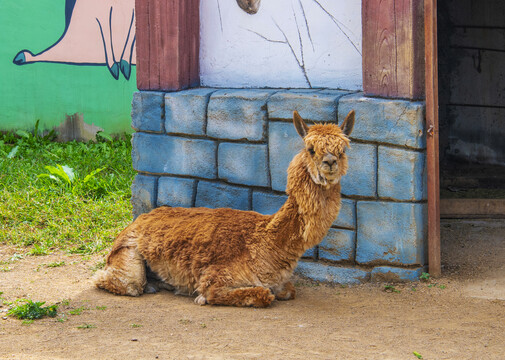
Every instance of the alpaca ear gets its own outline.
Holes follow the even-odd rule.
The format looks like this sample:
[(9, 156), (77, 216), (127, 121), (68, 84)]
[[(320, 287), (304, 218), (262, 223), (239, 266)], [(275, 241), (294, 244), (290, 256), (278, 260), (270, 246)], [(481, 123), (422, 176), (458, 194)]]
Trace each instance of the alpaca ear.
[(348, 136), (352, 133), (355, 121), (355, 111), (353, 110), (351, 110), (346, 117), (344, 121), (341, 126), (340, 126), (345, 135)]
[(309, 128), (305, 123), (297, 111), (295, 110), (293, 113), (293, 122), (296, 129), (299, 135), (303, 138), (307, 135)]

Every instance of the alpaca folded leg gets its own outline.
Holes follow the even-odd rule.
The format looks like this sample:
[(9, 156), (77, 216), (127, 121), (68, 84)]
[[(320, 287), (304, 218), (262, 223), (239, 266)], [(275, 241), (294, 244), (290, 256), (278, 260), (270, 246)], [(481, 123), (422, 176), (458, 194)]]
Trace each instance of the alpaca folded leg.
[(289, 281), (278, 287), (271, 288), (277, 300), (291, 300), (295, 299), (296, 294), (296, 290), (293, 284)]
[(146, 273), (144, 261), (142, 257), (135, 247), (130, 246), (120, 248), (109, 255), (107, 259), (107, 264), (105, 268), (97, 273), (95, 277), (95, 285), (99, 288), (105, 289), (112, 293), (120, 295), (139, 296), (144, 292), (144, 288), (146, 284)]

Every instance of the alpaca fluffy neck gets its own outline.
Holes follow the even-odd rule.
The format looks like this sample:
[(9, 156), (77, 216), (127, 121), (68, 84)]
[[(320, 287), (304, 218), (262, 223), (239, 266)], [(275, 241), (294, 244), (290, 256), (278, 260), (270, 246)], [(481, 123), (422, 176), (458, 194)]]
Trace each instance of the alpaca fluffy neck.
[(287, 252), (298, 259), (308, 249), (318, 244), (326, 234), (337, 216), (340, 209), (340, 183), (326, 187), (313, 183), (304, 160), (304, 156), (301, 152), (293, 160), (288, 169), (288, 183), (286, 192), (289, 196), (287, 201), (273, 217), (271, 223), (279, 233), (278, 239), (283, 239), (282, 246)]

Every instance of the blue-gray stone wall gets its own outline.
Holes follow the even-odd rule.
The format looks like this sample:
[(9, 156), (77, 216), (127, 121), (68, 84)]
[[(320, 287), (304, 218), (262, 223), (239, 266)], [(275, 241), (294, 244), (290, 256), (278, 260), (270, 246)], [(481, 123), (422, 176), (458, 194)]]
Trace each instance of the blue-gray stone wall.
[(136, 131), (133, 137), (132, 165), (138, 172), (132, 187), (132, 198), (134, 217), (162, 205), (178, 207), (227, 207), (270, 214), (278, 210), (285, 200), (287, 168), (292, 158), (304, 147), (292, 123), (293, 110), (297, 110), (307, 123), (336, 122), (341, 123), (350, 110), (356, 110), (356, 123), (351, 138), (351, 147), (348, 151), (349, 171), (342, 181), (342, 209), (329, 232), (320, 245), (308, 250), (298, 268), (298, 272), (313, 279), (349, 283), (381, 278), (411, 280), (420, 274), (426, 262), (426, 183), (424, 113), (424, 103), (363, 97), (361, 93), (327, 89), (286, 90), (282, 89), (221, 89), (199, 88), (169, 93), (141, 91), (133, 95), (132, 126)]

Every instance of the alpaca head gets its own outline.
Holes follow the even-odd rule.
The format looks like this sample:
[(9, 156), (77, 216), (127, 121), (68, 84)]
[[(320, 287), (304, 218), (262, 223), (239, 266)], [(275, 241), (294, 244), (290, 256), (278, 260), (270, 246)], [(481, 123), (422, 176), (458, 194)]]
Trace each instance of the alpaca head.
[(353, 129), (355, 117), (355, 113), (353, 109), (346, 117), (343, 123), (339, 126), (335, 124), (319, 124), (309, 127), (305, 123), (296, 110), (294, 111), (293, 120), (296, 129), (298, 133), (303, 139), (305, 144), (305, 148), (300, 154), (301, 160), (306, 166), (308, 172), (314, 183), (323, 186), (327, 188), (338, 183), (343, 175), (347, 172), (348, 163), (345, 152), (350, 143), (349, 136)]

